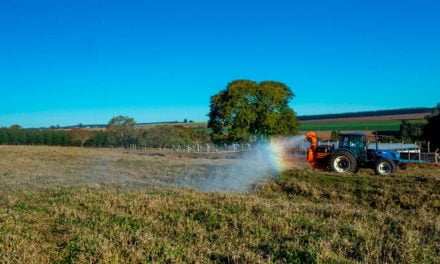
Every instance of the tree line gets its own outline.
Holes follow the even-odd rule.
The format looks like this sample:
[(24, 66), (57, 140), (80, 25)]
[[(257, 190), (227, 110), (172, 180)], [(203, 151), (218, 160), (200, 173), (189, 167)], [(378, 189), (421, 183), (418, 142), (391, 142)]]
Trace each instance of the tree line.
[(63, 129), (24, 129), (17, 125), (12, 126), (8, 128), (0, 128), (0, 145), (35, 145), (58, 146), (108, 147), (127, 147), (133, 144), (148, 147), (165, 147), (180, 146), (192, 144), (204, 144), (210, 141), (208, 131), (185, 127), (180, 125), (160, 125), (149, 128), (140, 128), (135, 126), (134, 119), (122, 116), (112, 118), (105, 129), (97, 130), (81, 128), (76, 128), (67, 130)]
[(72, 146), (73, 144), (70, 135), (67, 131), (53, 130), (24, 129), (20, 128), (17, 126), (13, 126), (9, 128), (0, 128), (0, 144), (17, 145), (38, 145), (61, 146)]
[(426, 116), (427, 124), (414, 124), (404, 120), (401, 123), (399, 133), (399, 137), (402, 141), (406, 142), (425, 141), (430, 143), (434, 150), (436, 149), (440, 149), (440, 104), (437, 104), (437, 106), (433, 108), (430, 114)]

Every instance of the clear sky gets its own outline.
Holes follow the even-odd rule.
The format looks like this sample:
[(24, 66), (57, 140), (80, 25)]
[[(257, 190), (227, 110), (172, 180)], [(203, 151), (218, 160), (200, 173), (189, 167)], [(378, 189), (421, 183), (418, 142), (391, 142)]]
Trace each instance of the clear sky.
[(224, 0), (220, 1), (163, 1), (23, 0), (1, 0), (0, 8), (0, 127), (17, 123), (27, 127), (84, 123), (105, 123), (114, 115), (130, 115), (140, 122), (167, 121), (189, 119), (205, 122), (209, 108), (209, 97), (235, 79), (274, 80), (286, 83), (297, 94), (291, 105), (299, 115), (422, 106), (433, 106), (440, 101), (440, 0), (390, 1), (319, 0), (303, 1), (257, 1)]

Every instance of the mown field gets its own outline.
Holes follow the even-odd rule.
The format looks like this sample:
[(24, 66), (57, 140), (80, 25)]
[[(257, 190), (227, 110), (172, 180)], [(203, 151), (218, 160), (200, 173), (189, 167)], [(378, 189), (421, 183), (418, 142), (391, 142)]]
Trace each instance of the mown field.
[(119, 149), (84, 149), (80, 148), (0, 146), (0, 263), (85, 263), (168, 262), (262, 263), (270, 262), (293, 263), (440, 263), (440, 166), (414, 166), (393, 176), (379, 177), (366, 170), (354, 175), (337, 175), (326, 172), (312, 171), (302, 166), (254, 184), (248, 192), (204, 192), (181, 184), (183, 179), (197, 180), (213, 170), (222, 170), (242, 160), (236, 156), (215, 154), (202, 156), (154, 151), (126, 151)]

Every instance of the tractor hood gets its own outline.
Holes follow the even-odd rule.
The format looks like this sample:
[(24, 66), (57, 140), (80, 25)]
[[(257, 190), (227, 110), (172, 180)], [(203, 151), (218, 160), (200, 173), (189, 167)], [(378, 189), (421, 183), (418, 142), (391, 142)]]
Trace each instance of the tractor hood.
[(379, 151), (374, 151), (377, 157), (379, 157), (395, 161), (398, 160), (396, 161), (400, 160), (400, 154), (398, 152), (391, 150), (377, 150)]

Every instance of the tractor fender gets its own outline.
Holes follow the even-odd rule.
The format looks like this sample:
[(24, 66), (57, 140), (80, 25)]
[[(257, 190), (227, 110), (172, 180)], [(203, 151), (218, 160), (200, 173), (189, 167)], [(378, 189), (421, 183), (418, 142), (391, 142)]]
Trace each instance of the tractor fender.
[(355, 159), (357, 158), (355, 153), (350, 149), (344, 148), (335, 148), (333, 152), (334, 153), (341, 151), (345, 152), (349, 152)]
[(396, 161), (400, 161), (400, 155), (397, 153), (393, 151), (389, 150), (381, 150), (374, 152), (374, 156), (375, 155), (377, 159), (386, 159)]

